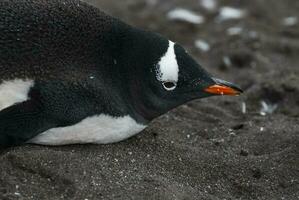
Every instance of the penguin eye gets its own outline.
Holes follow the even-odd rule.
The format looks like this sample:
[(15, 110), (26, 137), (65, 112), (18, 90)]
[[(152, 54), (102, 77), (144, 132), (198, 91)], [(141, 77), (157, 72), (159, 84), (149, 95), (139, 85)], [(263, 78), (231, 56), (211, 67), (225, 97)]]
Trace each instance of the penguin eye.
[(176, 88), (177, 84), (178, 83), (174, 82), (166, 81), (167, 82), (163, 82), (162, 84), (164, 88), (168, 91), (174, 90)]

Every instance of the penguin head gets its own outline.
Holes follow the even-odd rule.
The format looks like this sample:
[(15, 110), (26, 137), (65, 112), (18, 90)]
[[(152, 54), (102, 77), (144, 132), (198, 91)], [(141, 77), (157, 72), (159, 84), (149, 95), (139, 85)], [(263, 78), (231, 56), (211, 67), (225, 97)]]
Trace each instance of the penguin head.
[(135, 108), (145, 119), (150, 120), (159, 116), (176, 107), (194, 99), (198, 99), (216, 95), (238, 95), (242, 93), (242, 90), (237, 86), (231, 83), (213, 77), (199, 64), (192, 58), (182, 46), (167, 39), (160, 35), (146, 32), (146, 37), (142, 37), (143, 41), (138, 41), (139, 37), (135, 37), (135, 41), (126, 52), (132, 57), (130, 67), (136, 66), (131, 70), (135, 72), (130, 76), (132, 81), (130, 93), (135, 104)]

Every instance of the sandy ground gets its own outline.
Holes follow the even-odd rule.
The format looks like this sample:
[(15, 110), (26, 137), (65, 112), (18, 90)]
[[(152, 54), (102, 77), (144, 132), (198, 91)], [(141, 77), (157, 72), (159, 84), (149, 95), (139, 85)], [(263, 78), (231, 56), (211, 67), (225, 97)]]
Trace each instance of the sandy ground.
[[(137, 26), (159, 32), (182, 44), (212, 73), (219, 77), (238, 83), (246, 90), (245, 94), (237, 98), (217, 97), (195, 101), (182, 106), (158, 119), (140, 135), (124, 142), (112, 145), (80, 145), (54, 148), (34, 146), (23, 146), (0, 153), (0, 199), (82, 199), (180, 199), (226, 200), (245, 199), (294, 200), (299, 199), (299, 27), (298, 23), (292, 26), (283, 26), (283, 18), (291, 16), (299, 17), (299, 2), (294, 0), (227, 0), (219, 1), (219, 7), (232, 6), (246, 10), (247, 16), (241, 20), (217, 21), (218, 9), (209, 12), (200, 7), (197, 0), (147, 0), (121, 0), (88, 0), (88, 2), (98, 6), (107, 12)], [(166, 16), (167, 12), (177, 7), (186, 8), (204, 16), (207, 21), (199, 26), (183, 22), (170, 22)], [(207, 52), (202, 52), (195, 47), (194, 41), (200, 39), (209, 42), (211, 49)], [(271, 108), (277, 107), (272, 114), (261, 116), (262, 100)], [(237, 35), (228, 35), (227, 30), (232, 27), (242, 27), (242, 32)], [(242, 105), (246, 104), (246, 113), (242, 113)]]

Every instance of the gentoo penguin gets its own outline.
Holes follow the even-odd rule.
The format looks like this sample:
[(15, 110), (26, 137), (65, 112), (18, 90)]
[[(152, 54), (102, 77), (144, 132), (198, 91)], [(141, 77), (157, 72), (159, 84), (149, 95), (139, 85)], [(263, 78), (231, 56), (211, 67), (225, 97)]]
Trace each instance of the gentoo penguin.
[(191, 100), (216, 95), (237, 95), (241, 93), (241, 89), (231, 83), (211, 77), (180, 45), (165, 38), (158, 34), (132, 27), (119, 20), (109, 16), (97, 9), (78, 0), (1, 0), (0, 5), (0, 146), (5, 147), (19, 145), (23, 143), (33, 143), (47, 145), (62, 145), (78, 143), (94, 143), (101, 144), (118, 142), (134, 135), (141, 131), (155, 118), (178, 106)]

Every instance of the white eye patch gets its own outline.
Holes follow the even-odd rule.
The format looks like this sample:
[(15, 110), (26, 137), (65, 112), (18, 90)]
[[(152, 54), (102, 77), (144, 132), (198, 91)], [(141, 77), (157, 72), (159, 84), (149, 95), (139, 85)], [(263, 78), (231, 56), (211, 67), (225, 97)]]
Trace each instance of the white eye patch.
[[(175, 89), (176, 86), (178, 81), (179, 73), (179, 68), (176, 57), (174, 46), (175, 44), (171, 41), (169, 41), (169, 46), (166, 53), (165, 54), (161, 59), (158, 64), (157, 69), (157, 79), (162, 82), (163, 85), (165, 89), (169, 90), (171, 90)], [(164, 83), (168, 83), (170, 82), (174, 84), (174, 86), (170, 88), (167, 87), (165, 88)]]

